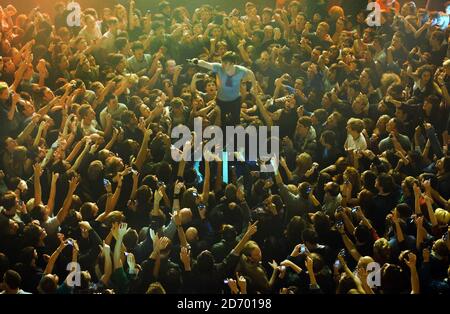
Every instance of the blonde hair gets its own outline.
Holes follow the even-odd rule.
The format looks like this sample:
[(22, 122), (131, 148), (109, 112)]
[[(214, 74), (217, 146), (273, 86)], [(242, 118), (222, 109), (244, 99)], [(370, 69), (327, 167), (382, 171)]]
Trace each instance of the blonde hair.
[(302, 153), (298, 155), (296, 159), (296, 162), (297, 172), (304, 173), (311, 168), (313, 161), (311, 156), (307, 153)]
[(353, 130), (359, 133), (360, 133), (363, 131), (364, 127), (364, 121), (360, 119), (356, 118), (350, 118), (347, 123), (350, 127)]
[(441, 208), (437, 208), (439, 209), (436, 209), (435, 214), (437, 220), (439, 224), (445, 225), (449, 223), (450, 219), (450, 213), (446, 210)]

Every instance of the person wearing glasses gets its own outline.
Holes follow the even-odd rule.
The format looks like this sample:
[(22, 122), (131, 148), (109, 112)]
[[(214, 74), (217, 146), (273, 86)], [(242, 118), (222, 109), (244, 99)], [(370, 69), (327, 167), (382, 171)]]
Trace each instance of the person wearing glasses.
[(212, 63), (201, 60), (195, 59), (188, 60), (188, 61), (201, 67), (210, 70), (216, 74), (217, 87), (218, 89), (216, 102), (221, 111), (221, 126), (237, 126), (240, 122), (241, 100), (240, 88), (241, 81), (251, 81), (252, 85), (252, 89), (256, 89), (256, 79), (253, 71), (245, 67), (236, 64), (238, 60), (238, 55), (230, 50), (223, 55), (221, 63)]

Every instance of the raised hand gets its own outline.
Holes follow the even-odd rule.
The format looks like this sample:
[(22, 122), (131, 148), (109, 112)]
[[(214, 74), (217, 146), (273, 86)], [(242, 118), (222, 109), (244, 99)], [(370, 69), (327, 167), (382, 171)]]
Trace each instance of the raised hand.
[(296, 257), (300, 255), (300, 252), (302, 244), (299, 244), (295, 246), (291, 254), (292, 257)]
[(174, 222), (176, 226), (180, 226), (182, 225), (181, 216), (178, 211), (174, 211), (173, 214), (171, 212), (170, 215)]
[(76, 189), (79, 183), (79, 177), (77, 176), (75, 176), (71, 178), (69, 182), (69, 190), (71, 193), (75, 192)]
[(268, 262), (270, 266), (271, 266), (273, 270), (278, 270), (278, 265), (276, 261), (274, 259), (272, 262)]
[(181, 190), (184, 186), (184, 183), (177, 180), (175, 184), (174, 190), (174, 194), (180, 194)]
[(34, 175), (37, 177), (41, 177), (41, 176), (43, 172), (42, 167), (40, 163), (37, 163), (33, 165)]
[(127, 228), (127, 223), (121, 223), (118, 228), (117, 234), (119, 238), (123, 238), (123, 237), (130, 229), (131, 228)]
[(254, 222), (252, 225), (250, 222), (246, 232), (246, 235), (249, 237), (253, 236), (257, 231), (257, 227), (258, 221)]
[(191, 261), (190, 256), (190, 250), (188, 248), (184, 247), (182, 247), (180, 253), (180, 260), (182, 261), (183, 265), (187, 266), (190, 265)]
[(411, 269), (416, 267), (416, 259), (417, 259), (415, 254), (411, 252), (409, 253), (408, 254), (408, 259), (404, 259), (405, 264)]
[(161, 251), (165, 249), (166, 249), (166, 248), (169, 244), (170, 243), (170, 239), (166, 237), (163, 237), (159, 239), (159, 250)]
[(240, 273), (236, 273), (237, 277), (237, 281), (239, 288), (240, 289), (242, 293), (246, 293), (247, 289), (247, 283), (245, 277), (241, 275), (238, 274)]
[(236, 280), (232, 279), (233, 278), (228, 278), (227, 281), (227, 283), (230, 289), (233, 294), (238, 294), (239, 292), (237, 285), (237, 284)]

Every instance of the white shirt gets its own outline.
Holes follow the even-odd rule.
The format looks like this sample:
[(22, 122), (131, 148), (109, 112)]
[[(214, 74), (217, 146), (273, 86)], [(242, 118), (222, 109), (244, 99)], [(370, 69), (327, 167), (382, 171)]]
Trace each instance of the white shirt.
[(365, 138), (361, 133), (358, 138), (354, 139), (350, 134), (348, 134), (344, 147), (346, 147), (347, 150), (363, 150), (367, 149), (367, 144)]

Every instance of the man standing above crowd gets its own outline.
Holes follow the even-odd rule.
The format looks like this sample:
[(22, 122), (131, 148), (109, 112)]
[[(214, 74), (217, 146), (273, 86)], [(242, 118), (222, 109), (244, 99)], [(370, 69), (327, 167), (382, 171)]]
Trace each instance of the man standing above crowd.
[(218, 90), (217, 97), (217, 104), (221, 111), (221, 126), (232, 125), (238, 125), (240, 122), (241, 98), (240, 91), (240, 85), (242, 80), (246, 81), (249, 80), (252, 82), (252, 89), (256, 88), (256, 79), (253, 71), (237, 64), (238, 61), (236, 53), (229, 51), (222, 56), (222, 63), (210, 63), (202, 60), (192, 59), (191, 62), (199, 66), (213, 71), (213, 73), (217, 74), (216, 78)]

